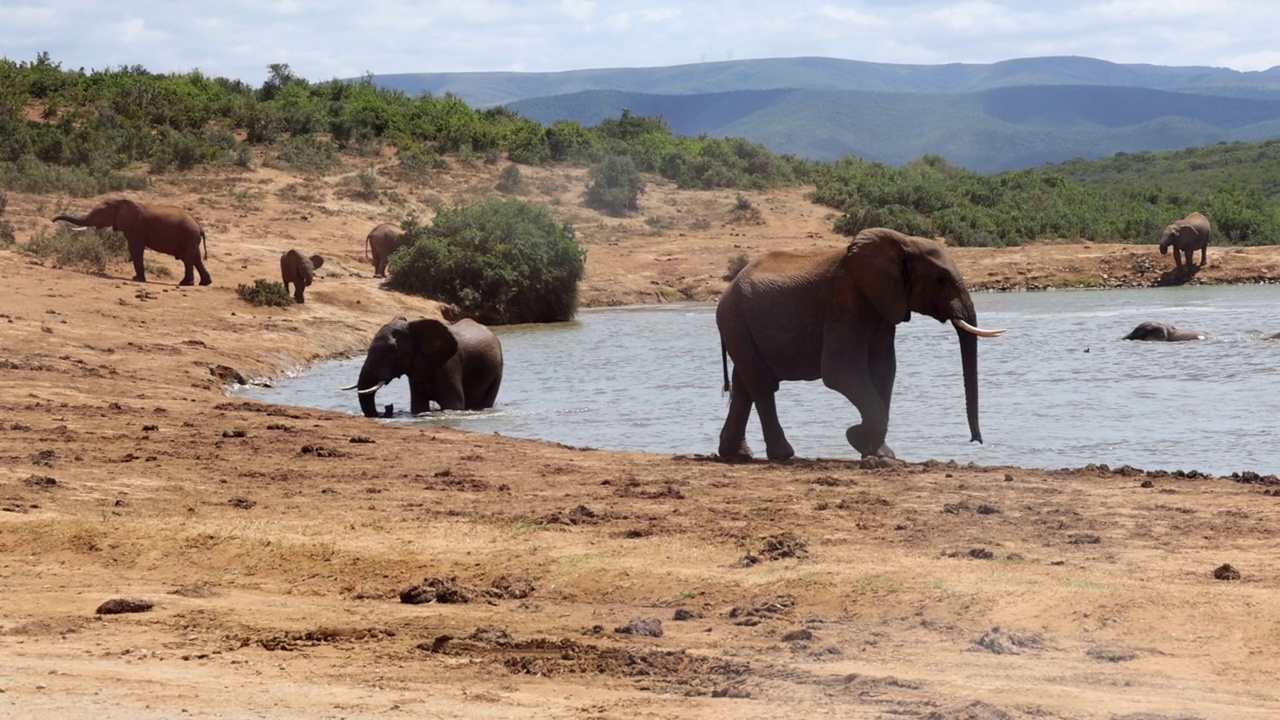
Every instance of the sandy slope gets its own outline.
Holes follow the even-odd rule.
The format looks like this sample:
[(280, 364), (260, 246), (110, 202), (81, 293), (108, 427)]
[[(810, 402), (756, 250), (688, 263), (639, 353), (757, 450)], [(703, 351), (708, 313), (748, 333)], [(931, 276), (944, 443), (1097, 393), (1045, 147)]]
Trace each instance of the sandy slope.
[[(1061, 473), (923, 462), (876, 469), (845, 459), (725, 465), (706, 458), (598, 451), (452, 431), (391, 427), (357, 417), (227, 398), (222, 378), (281, 374), (319, 358), (361, 351), (373, 330), (396, 313), (434, 313), (432, 303), (382, 291), (362, 255), (362, 236), (378, 222), (477, 196), (493, 188), (499, 167), (456, 165), (423, 184), (389, 184), (374, 203), (345, 194), (341, 176), (307, 179), (267, 169), (167, 177), (144, 197), (188, 206), (209, 228), (211, 288), (175, 288), (179, 264), (159, 256), (176, 274), (139, 286), (123, 264), (101, 278), (0, 250), (0, 650), (0, 716), (76, 718), (582, 717), (1259, 718), (1280, 717), (1280, 580), (1280, 490), (1266, 477), (1253, 482), (1093, 468)], [(837, 246), (829, 210), (807, 203), (800, 191), (747, 194), (759, 216), (734, 216), (735, 194), (651, 186), (635, 219), (608, 219), (581, 208), (581, 172), (525, 170), (531, 198), (553, 203), (590, 250), (582, 300), (593, 305), (714, 298), (730, 258), (740, 252)], [(969, 282), (983, 287), (1155, 283), (1172, 261), (1152, 248), (1071, 243), (1004, 250), (957, 250)], [(292, 245), (328, 258), (303, 307), (254, 309), (235, 296), (235, 285), (277, 276), (279, 253)], [(1202, 281), (1265, 279), (1280, 271), (1280, 249), (1211, 250)], [(8, 215), (24, 240), (65, 207), (85, 209), (91, 202), (10, 193)], [(153, 601), (150, 613), (98, 616), (93, 609), (117, 596)], [(441, 603), (402, 604), (399, 593), (428, 580)], [(616, 631), (651, 619), (661, 621), (661, 638)], [(1239, 581), (1215, 581), (1213, 571), (1227, 562), (1239, 570)]]

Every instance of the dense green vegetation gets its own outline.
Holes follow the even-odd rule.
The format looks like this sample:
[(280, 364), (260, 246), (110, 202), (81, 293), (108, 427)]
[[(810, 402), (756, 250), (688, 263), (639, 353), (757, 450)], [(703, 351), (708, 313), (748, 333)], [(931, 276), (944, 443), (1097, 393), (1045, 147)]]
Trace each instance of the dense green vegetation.
[(441, 209), (428, 227), (410, 218), (401, 224), (409, 244), (391, 255), (388, 287), (407, 293), (424, 295), (456, 305), (484, 322), (494, 324), (564, 321), (572, 318), (576, 309), (577, 285), (583, 273), (586, 253), (578, 243), (572, 225), (558, 223), (546, 206), (515, 199), (504, 200), (492, 196), (473, 204)]
[(1168, 167), (1169, 178), (1179, 178), (1176, 184), (1197, 189), (1173, 192), (1153, 179), (1086, 184), (1049, 169), (1029, 169), (994, 175), (981, 175), (951, 166), (940, 156), (927, 156), (897, 169), (848, 157), (823, 169), (812, 199), (842, 211), (835, 229), (850, 236), (867, 227), (886, 226), (921, 236), (944, 236), (952, 245), (1012, 245), (1034, 238), (1084, 238), (1098, 241), (1157, 242), (1164, 226), (1196, 209), (1211, 218), (1217, 240), (1232, 244), (1252, 245), (1280, 243), (1280, 203), (1254, 185), (1195, 183), (1201, 167), (1188, 165)]
[(218, 162), (248, 163), (247, 144), (276, 146), (275, 165), (305, 172), (324, 172), (337, 164), (337, 151), (375, 154), (387, 143), (398, 148), (409, 172), (436, 166), (439, 156), (456, 155), (529, 164), (565, 161), (592, 164), (618, 156), (630, 157), (640, 171), (663, 173), (685, 186), (761, 188), (799, 182), (811, 163), (774, 156), (761, 146), (738, 139), (676, 137), (660, 118), (641, 118), (625, 112), (618, 119), (589, 128), (568, 121), (544, 126), (502, 108), (478, 110), (451, 95), (414, 97), (376, 86), (368, 77), (352, 83), (336, 79), (316, 84), (295, 76), (287, 65), (275, 64), (261, 87), (194, 72), (170, 75), (154, 74), (138, 66), (89, 72), (65, 70), (42, 53), (34, 62), (0, 61), (0, 187), (37, 192), (57, 190), (83, 195), (145, 187), (145, 178), (131, 168), (146, 161), (152, 174)]
[[(638, 209), (646, 172), (661, 176), (683, 188), (760, 188), (812, 182), (815, 200), (842, 211), (836, 229), (851, 234), (868, 226), (885, 225), (920, 235), (940, 235), (960, 245), (1006, 245), (1036, 238), (1087, 238), (1103, 241), (1155, 242), (1163, 226), (1195, 209), (1211, 217), (1219, 242), (1251, 244), (1280, 242), (1280, 142), (1234, 143), (1171, 152), (1118, 154), (1111, 158), (986, 175), (968, 171), (933, 153), (896, 167), (848, 156), (826, 164), (778, 154), (745, 139), (677, 135), (662, 116), (645, 116), (625, 110), (590, 127), (569, 120), (542, 125), (505, 108), (474, 109), (455, 96), (410, 95), (377, 86), (372, 80), (311, 82), (295, 76), (286, 65), (272, 65), (261, 87), (195, 73), (156, 75), (138, 66), (88, 72), (64, 70), (44, 53), (31, 63), (0, 59), (0, 190), (87, 195), (144, 189), (151, 175), (211, 163), (249, 164), (252, 146), (269, 147), (266, 163), (304, 173), (326, 173), (339, 166), (342, 153), (373, 155), (389, 144), (397, 149), (397, 164), (387, 171), (409, 182), (420, 179), (458, 159), (509, 160), (500, 182), (503, 192), (520, 192), (519, 165), (568, 162), (593, 167), (587, 200), (608, 212), (623, 214)], [(509, 222), (531, 222), (550, 236), (573, 228), (546, 229), (545, 219), (507, 208), (484, 207), (484, 222), (501, 234)], [(512, 317), (562, 316), (569, 304), (555, 303), (556, 311), (516, 309)], [(353, 192), (376, 197), (377, 177), (365, 172)], [(402, 279), (418, 291), (434, 285), (424, 277)], [(910, 129), (914, 118), (902, 117), (883, 125)], [(482, 302), (473, 295), (457, 295), (464, 306)]]

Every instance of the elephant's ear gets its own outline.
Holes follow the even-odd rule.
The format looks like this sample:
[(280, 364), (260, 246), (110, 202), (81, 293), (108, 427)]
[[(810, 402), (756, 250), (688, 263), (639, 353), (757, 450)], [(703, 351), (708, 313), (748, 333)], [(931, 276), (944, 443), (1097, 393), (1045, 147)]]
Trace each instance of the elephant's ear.
[(457, 351), (458, 343), (448, 325), (438, 320), (429, 318), (425, 318), (408, 322), (409, 335), (412, 339), (416, 353), (419, 357), (424, 358), (433, 366), (438, 366), (443, 364), (451, 358)]
[(313, 267), (313, 269), (319, 269), (324, 263), (324, 258), (317, 254), (310, 257)]
[(126, 228), (133, 227), (139, 220), (141, 213), (139, 206), (132, 200), (121, 198), (114, 201), (114, 219), (112, 225), (113, 230), (122, 231)]
[(909, 320), (910, 315), (906, 261), (908, 237), (896, 231), (885, 228), (870, 228), (860, 232), (849, 245), (842, 265), (852, 280), (855, 289), (863, 294), (887, 323), (895, 324)]

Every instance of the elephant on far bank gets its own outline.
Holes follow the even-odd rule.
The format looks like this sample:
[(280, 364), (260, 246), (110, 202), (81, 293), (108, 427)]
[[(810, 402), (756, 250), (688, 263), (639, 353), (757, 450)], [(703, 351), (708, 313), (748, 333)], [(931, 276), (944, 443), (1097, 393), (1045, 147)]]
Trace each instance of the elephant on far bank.
[(1176, 269), (1183, 269), (1183, 259), (1185, 255), (1185, 265), (1189, 270), (1193, 265), (1193, 256), (1196, 249), (1201, 251), (1200, 267), (1206, 264), (1207, 247), (1211, 234), (1211, 227), (1209, 219), (1199, 212), (1192, 212), (1184, 218), (1166, 226), (1161, 237), (1159, 248), (1162, 255), (1167, 254), (1169, 248), (1173, 246)]
[(477, 410), (493, 407), (501, 383), (504, 365), (501, 345), (496, 335), (486, 326), (467, 318), (452, 323), (427, 317), (411, 321), (402, 316), (397, 316), (378, 330), (370, 344), (356, 384), (342, 389), (358, 391), (361, 410), (366, 417), (378, 417), (374, 396), (385, 384), (402, 375), (407, 375), (410, 387), (410, 412), (416, 414), (428, 411), (433, 400), (444, 410)]
[(319, 255), (307, 256), (297, 249), (291, 249), (282, 254), (280, 262), (282, 281), (287, 292), (291, 283), (294, 285), (294, 297), (296, 302), (300, 304), (304, 303), (304, 290), (312, 284), (315, 270), (321, 268), (325, 259)]
[(1131, 340), (1154, 341), (1167, 341), (1172, 342), (1198, 340), (1206, 339), (1207, 335), (1201, 331), (1181, 329), (1159, 322), (1147, 321), (1139, 324), (1127, 335), (1122, 339)]
[(52, 222), (63, 221), (82, 227), (111, 228), (125, 235), (131, 260), (135, 270), (134, 282), (146, 282), (143, 255), (144, 247), (176, 257), (184, 262), (184, 276), (178, 285), (189, 286), (194, 284), (193, 269), (199, 273), (201, 286), (211, 285), (211, 278), (200, 255), (202, 241), (207, 259), (207, 242), (203, 228), (195, 218), (182, 207), (145, 204), (124, 198), (103, 200), (85, 215), (62, 214), (52, 218)]
[(380, 278), (385, 277), (386, 266), (390, 255), (405, 244), (402, 230), (399, 226), (389, 223), (381, 223), (368, 233), (366, 240), (366, 258), (372, 252), (372, 262), (375, 268), (374, 277)]

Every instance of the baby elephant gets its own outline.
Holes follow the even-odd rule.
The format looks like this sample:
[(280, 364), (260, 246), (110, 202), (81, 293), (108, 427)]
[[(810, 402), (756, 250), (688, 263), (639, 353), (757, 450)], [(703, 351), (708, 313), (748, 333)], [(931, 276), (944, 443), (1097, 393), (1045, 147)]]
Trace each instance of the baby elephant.
[(1206, 339), (1206, 334), (1197, 330), (1184, 330), (1162, 323), (1150, 321), (1146, 321), (1135, 327), (1124, 339), (1129, 340), (1160, 341), (1185, 341)]
[(306, 256), (297, 249), (290, 249), (283, 254), (280, 261), (282, 281), (287, 292), (291, 282), (294, 286), (294, 297), (297, 303), (304, 303), (304, 289), (311, 284), (314, 278), (314, 271), (323, 265), (324, 259), (318, 255)]

